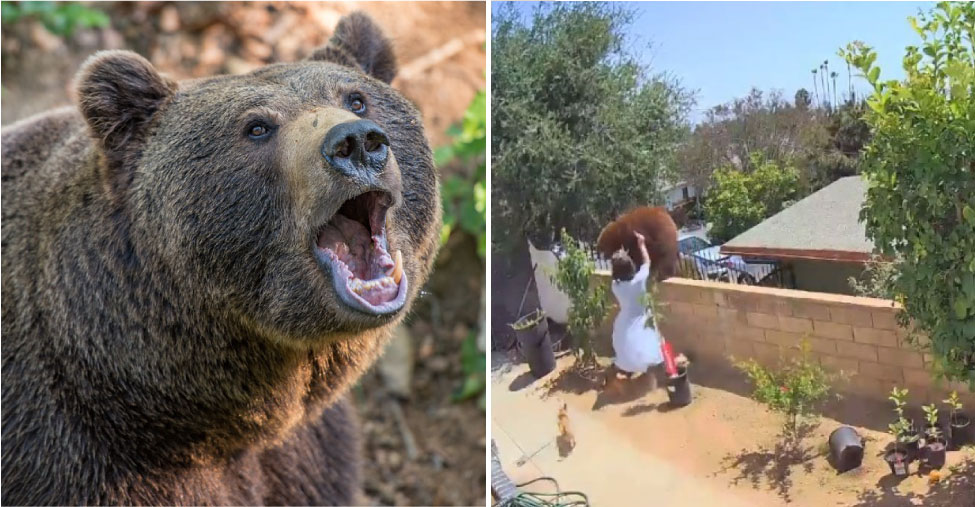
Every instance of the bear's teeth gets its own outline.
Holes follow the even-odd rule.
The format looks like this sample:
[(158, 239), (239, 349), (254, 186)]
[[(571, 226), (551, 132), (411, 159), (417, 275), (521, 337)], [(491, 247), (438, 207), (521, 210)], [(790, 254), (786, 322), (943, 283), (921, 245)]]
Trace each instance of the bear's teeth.
[(393, 281), (397, 284), (399, 284), (401, 280), (403, 272), (402, 263), (402, 255), (400, 250), (396, 250), (393, 255), (394, 263), (393, 269), (390, 275)]

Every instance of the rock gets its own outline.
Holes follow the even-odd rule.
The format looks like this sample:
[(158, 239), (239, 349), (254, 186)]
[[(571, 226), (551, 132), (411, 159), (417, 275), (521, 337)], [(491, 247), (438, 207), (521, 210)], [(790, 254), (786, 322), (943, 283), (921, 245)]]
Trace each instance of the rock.
[(378, 369), (388, 390), (396, 396), (406, 398), (410, 397), (414, 363), (411, 334), (405, 326), (401, 325), (396, 328), (393, 336), (378, 363)]
[(164, 32), (170, 33), (178, 31), (180, 28), (180, 20), (179, 13), (174, 6), (168, 6), (163, 8), (160, 14), (159, 27)]

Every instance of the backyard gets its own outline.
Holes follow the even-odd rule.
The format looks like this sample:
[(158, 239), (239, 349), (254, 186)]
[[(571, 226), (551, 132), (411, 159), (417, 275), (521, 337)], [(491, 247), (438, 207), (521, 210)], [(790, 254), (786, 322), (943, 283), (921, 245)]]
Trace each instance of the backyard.
[[(634, 385), (620, 399), (608, 401), (585, 379), (578, 377), (572, 369), (573, 357), (561, 357), (555, 371), (534, 383), (526, 367), (497, 352), (492, 363), (492, 432), (506, 471), (516, 483), (551, 475), (563, 490), (579, 490), (587, 494), (593, 505), (631, 505), (637, 498), (661, 506), (722, 504), (732, 506), (896, 506), (919, 505), (942, 507), (972, 505), (975, 500), (975, 447), (949, 453), (939, 483), (931, 484), (926, 473), (897, 480), (881, 457), (891, 438), (885, 431), (890, 408), (882, 404), (864, 405), (862, 400), (833, 402), (815, 427), (807, 430), (800, 453), (785, 456), (778, 447), (781, 418), (747, 396), (748, 388), (735, 372), (695, 369), (693, 402), (686, 407), (671, 408), (665, 390), (649, 392)], [(825, 443), (830, 432), (842, 425), (852, 425), (866, 440), (862, 466), (841, 474), (828, 463)], [(566, 401), (577, 446), (567, 457), (560, 457), (555, 443), (557, 406)]]

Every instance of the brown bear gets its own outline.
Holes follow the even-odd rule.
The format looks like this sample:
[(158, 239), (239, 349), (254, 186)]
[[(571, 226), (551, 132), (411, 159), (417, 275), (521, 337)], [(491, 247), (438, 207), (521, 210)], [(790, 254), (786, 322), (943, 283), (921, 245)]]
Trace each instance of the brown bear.
[(597, 251), (606, 258), (611, 258), (617, 250), (625, 249), (634, 263), (638, 268), (642, 261), (633, 231), (639, 232), (644, 236), (651, 264), (651, 270), (657, 282), (676, 275), (678, 261), (677, 226), (664, 207), (638, 207), (623, 215), (603, 228), (597, 240)]
[(98, 52), (85, 63), (77, 78), (78, 107), (48, 112), (5, 128), (2, 133), (2, 437), (2, 502), (6, 504), (349, 504), (358, 501), (360, 486), (357, 425), (345, 392), (378, 355), (392, 327), (402, 320), (428, 275), (439, 243), (440, 205), (437, 177), (418, 111), (389, 85), (397, 70), (390, 42), (367, 16), (355, 13), (342, 19), (328, 45), (301, 62), (269, 65), (248, 74), (175, 82), (161, 76), (148, 61), (129, 51)]

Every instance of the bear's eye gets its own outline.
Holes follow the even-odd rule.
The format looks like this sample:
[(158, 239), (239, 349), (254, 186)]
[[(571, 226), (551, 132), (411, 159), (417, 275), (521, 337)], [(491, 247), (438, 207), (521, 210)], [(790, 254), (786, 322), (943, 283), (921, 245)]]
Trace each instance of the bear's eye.
[(349, 110), (358, 115), (363, 115), (366, 111), (366, 105), (364, 100), (359, 94), (355, 94), (350, 96), (348, 100), (348, 104)]
[(263, 123), (259, 122), (250, 125), (247, 130), (248, 136), (252, 139), (256, 140), (265, 138), (271, 134), (271, 128)]

